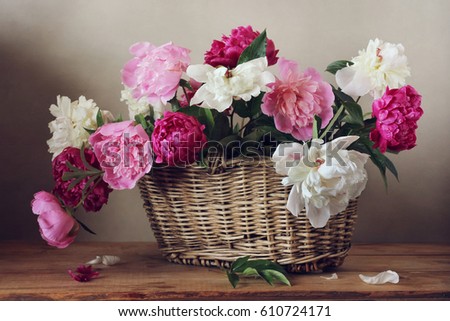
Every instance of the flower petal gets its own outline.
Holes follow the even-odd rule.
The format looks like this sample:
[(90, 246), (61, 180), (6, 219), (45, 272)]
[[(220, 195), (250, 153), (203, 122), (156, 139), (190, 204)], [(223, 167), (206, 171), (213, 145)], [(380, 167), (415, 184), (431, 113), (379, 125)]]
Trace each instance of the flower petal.
[(360, 279), (365, 283), (374, 285), (376, 284), (395, 283), (393, 284), (399, 283), (399, 276), (397, 272), (389, 270), (388, 270), (375, 275), (377, 276), (372, 276), (372, 277), (361, 274), (359, 274)]
[(302, 195), (300, 191), (298, 190), (297, 186), (293, 185), (291, 189), (288, 199), (287, 205), (286, 207), (294, 216), (298, 217), (298, 216), (305, 206), (304, 200)]
[(324, 206), (320, 208), (318, 208), (314, 206), (308, 202), (307, 201), (305, 205), (306, 209), (306, 216), (307, 216), (309, 220), (311, 225), (315, 228), (320, 228), (324, 227), (327, 223), (330, 217), (330, 209), (328, 206)]
[(190, 77), (199, 82), (200, 82), (204, 83), (208, 81), (208, 74), (209, 72), (213, 72), (215, 68), (209, 65), (203, 64), (197, 64), (195, 65), (191, 65), (187, 67), (186, 74)]
[(336, 72), (336, 82), (343, 92), (351, 96), (355, 97), (362, 96), (368, 93), (374, 88), (369, 77), (365, 74), (352, 66), (348, 66)]

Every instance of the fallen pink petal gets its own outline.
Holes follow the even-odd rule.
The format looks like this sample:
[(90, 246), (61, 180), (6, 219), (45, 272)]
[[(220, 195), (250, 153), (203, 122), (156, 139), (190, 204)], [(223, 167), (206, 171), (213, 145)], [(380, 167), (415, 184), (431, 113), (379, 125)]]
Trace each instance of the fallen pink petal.
[(91, 280), (91, 279), (99, 276), (99, 272), (93, 271), (91, 265), (88, 266), (84, 265), (80, 265), (73, 273), (73, 271), (69, 269), (68, 272), (71, 277), (76, 281), (81, 282), (87, 282)]

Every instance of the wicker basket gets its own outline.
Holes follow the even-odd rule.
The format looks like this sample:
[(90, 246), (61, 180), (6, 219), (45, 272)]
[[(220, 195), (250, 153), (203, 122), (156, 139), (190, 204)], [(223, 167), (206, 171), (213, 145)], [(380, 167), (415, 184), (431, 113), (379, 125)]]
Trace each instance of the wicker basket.
[(193, 166), (185, 168), (155, 168), (138, 182), (145, 208), (162, 254), (171, 262), (205, 266), (227, 267), (238, 257), (249, 255), (253, 258), (274, 260), (291, 272), (303, 272), (316, 271), (341, 265), (350, 248), (354, 224), (357, 214), (357, 202), (352, 200), (346, 210), (332, 217), (324, 228), (316, 229), (311, 226), (304, 213), (297, 218), (285, 209), (289, 190), (281, 184), (281, 176), (275, 173), (272, 162), (267, 158), (258, 161), (241, 159), (226, 164), (225, 168), (221, 173), (209, 174), (205, 168)]

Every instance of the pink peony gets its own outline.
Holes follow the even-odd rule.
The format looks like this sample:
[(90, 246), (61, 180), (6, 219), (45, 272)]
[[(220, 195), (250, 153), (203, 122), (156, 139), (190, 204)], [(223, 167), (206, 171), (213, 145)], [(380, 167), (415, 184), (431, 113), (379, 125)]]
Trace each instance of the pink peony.
[(333, 115), (332, 105), (334, 100), (334, 96), (330, 85), (322, 80), (318, 72), (312, 68), (307, 69), (304, 73), (299, 72), (297, 63), (296, 62), (281, 58), (278, 64), (280, 71), (280, 79), (277, 78), (275, 82), (267, 86), (273, 90), (265, 94), (261, 108), (264, 114), (274, 117), (276, 128), (282, 132), (290, 134), (297, 139), (304, 141), (312, 138), (312, 131), (314, 115), (318, 115), (322, 120), (322, 128), (326, 126), (331, 119)]
[(171, 166), (182, 165), (187, 165), (196, 161), (200, 152), (208, 140), (203, 132), (205, 126), (199, 123), (195, 117), (179, 112), (165, 112), (163, 118), (156, 120), (154, 130), (152, 136), (152, 145), (157, 163), (166, 163)]
[(138, 100), (145, 96), (148, 102), (153, 105), (165, 104), (175, 96), (182, 74), (190, 63), (189, 50), (170, 43), (157, 47), (147, 42), (135, 43), (130, 48), (130, 53), (136, 57), (126, 63), (122, 71), (122, 81), (124, 85), (131, 89), (133, 98)]
[(56, 197), (50, 193), (44, 191), (40, 191), (34, 195), (34, 198), (31, 204), (32, 210), (34, 214), (38, 215), (38, 222), (40, 229), (40, 233), (43, 239), (50, 245), (59, 248), (64, 248), (71, 244), (75, 239), (79, 230), (79, 225), (73, 217), (64, 211)]
[[(81, 200), (83, 191), (90, 177), (87, 177), (82, 180), (71, 189), (69, 191), (69, 186), (76, 178), (64, 182), (62, 178), (65, 173), (70, 171), (66, 164), (67, 162), (79, 169), (87, 170), (81, 159), (80, 149), (72, 147), (67, 147), (52, 161), (53, 172), (53, 176), (56, 183), (53, 193), (60, 198), (67, 207), (76, 207)], [(107, 203), (109, 194), (112, 190), (108, 186), (100, 177), (99, 183), (91, 182), (89, 187), (87, 189), (88, 194), (82, 204), (87, 211), (99, 211), (103, 205)], [(100, 169), (100, 166), (92, 150), (90, 149), (85, 149), (84, 154), (86, 161), (93, 167)]]
[[(243, 25), (232, 30), (230, 36), (223, 35), (221, 41), (215, 39), (213, 42), (210, 50), (205, 53), (205, 63), (214, 66), (223, 66), (232, 69), (236, 67), (241, 54), (260, 33), (253, 30), (251, 26), (244, 27)], [(269, 66), (277, 63), (278, 59), (277, 54), (279, 50), (275, 50), (275, 46), (272, 40), (267, 39), (266, 54)]]
[(89, 141), (93, 148), (95, 155), (99, 161), (101, 167), (105, 172), (103, 177), (104, 181), (108, 183), (111, 188), (120, 190), (123, 189), (132, 189), (140, 178), (150, 171), (153, 162), (151, 154), (150, 141), (148, 136), (140, 124), (135, 126), (133, 121), (124, 121), (120, 122), (106, 124), (98, 128), (95, 133), (90, 136)]
[(416, 146), (416, 138), (415, 131), (417, 127), (417, 122), (423, 114), (421, 106), (421, 95), (411, 86), (407, 85), (397, 89), (391, 89), (387, 88), (386, 91), (382, 97), (374, 101), (372, 105), (373, 115), (376, 119), (376, 127), (370, 134), (370, 139), (375, 143), (373, 147), (376, 148), (378, 147), (383, 154), (388, 149), (396, 151), (408, 150)]

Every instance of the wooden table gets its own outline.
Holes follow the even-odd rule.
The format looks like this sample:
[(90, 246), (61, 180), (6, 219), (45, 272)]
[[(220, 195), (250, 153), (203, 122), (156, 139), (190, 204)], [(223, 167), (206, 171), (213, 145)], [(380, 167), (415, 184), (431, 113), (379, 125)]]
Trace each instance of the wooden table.
[[(339, 280), (326, 280), (319, 274), (290, 275), (292, 287), (277, 285), (273, 287), (258, 279), (244, 279), (235, 290), (230, 286), (224, 272), (218, 269), (179, 265), (166, 262), (158, 252), (156, 245), (151, 243), (76, 243), (61, 251), (43, 244), (31, 244), (12, 242), (3, 242), (0, 246), (0, 300), (450, 300), (450, 245), (399, 244), (373, 245), (354, 245), (343, 266), (337, 269)], [(123, 261), (119, 265), (107, 267), (99, 265), (100, 277), (86, 283), (74, 282), (67, 273), (68, 268), (74, 269), (80, 264), (103, 254), (119, 255)], [(388, 269), (398, 271), (401, 280), (398, 284), (368, 285), (359, 280), (358, 274), (374, 275)]]

